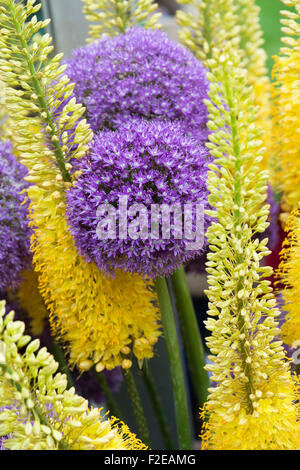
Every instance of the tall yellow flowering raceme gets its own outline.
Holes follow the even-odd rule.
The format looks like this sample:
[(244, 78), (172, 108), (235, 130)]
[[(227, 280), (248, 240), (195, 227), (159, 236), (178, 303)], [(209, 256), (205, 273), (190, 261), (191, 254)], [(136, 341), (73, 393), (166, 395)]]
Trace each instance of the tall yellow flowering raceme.
[(194, 55), (198, 58), (207, 66), (207, 60), (211, 58), (213, 48), (221, 48), (226, 42), (230, 41), (233, 47), (238, 47), (239, 41), (239, 28), (236, 10), (235, 0), (179, 0), (180, 4), (186, 5), (187, 10), (177, 10), (176, 14), (178, 23), (180, 27), (179, 33), (179, 37), (182, 43), (192, 51)]
[(259, 19), (260, 8), (256, 4), (256, 0), (234, 0), (237, 7), (237, 16), (240, 27), (239, 38), (240, 36), (240, 47), (243, 52), (244, 61), (244, 65), (248, 73), (248, 82), (253, 88), (254, 95), (255, 99), (254, 103), (258, 109), (256, 122), (258, 126), (263, 132), (261, 137), (263, 152), (263, 158), (260, 164), (261, 170), (270, 170), (271, 183), (273, 183), (273, 173), (270, 167), (270, 162), (272, 155), (271, 151), (272, 145), (271, 94), (271, 85), (266, 66), (267, 55), (265, 51), (262, 47), (263, 43), (263, 34)]
[(248, 73), (248, 81), (254, 87), (255, 104), (259, 109), (258, 115), (259, 125), (264, 131), (262, 138), (262, 147), (266, 148), (263, 159), (260, 165), (261, 169), (268, 169), (269, 165), (271, 142), (271, 87), (266, 68), (266, 53), (261, 47), (263, 43), (261, 27), (259, 23), (259, 8), (254, 0), (180, 0), (180, 3), (190, 7), (188, 11), (177, 10), (177, 20), (180, 27), (179, 36), (183, 44), (187, 46), (209, 68), (209, 60), (212, 56), (212, 52), (214, 48), (221, 50), (230, 43), (232, 48), (242, 53), (243, 64)]
[(19, 3), (15, 5), (13, 0), (2, 0), (0, 4), (1, 31), (0, 48), (0, 70), (5, 86), (7, 108), (13, 121), (15, 136), (15, 146), (22, 162), (29, 171), (28, 181), (32, 183), (28, 190), (31, 206), (31, 216), (34, 233), (32, 244), (35, 268), (39, 277), (39, 287), (50, 313), (53, 329), (69, 344), (70, 362), (85, 371), (95, 364), (98, 372), (105, 368), (111, 369), (118, 365), (129, 369), (132, 351), (138, 360), (153, 357), (153, 347), (160, 333), (157, 308), (153, 304), (154, 296), (148, 284), (137, 275), (118, 272), (115, 279), (107, 279), (92, 263), (88, 263), (79, 255), (67, 225), (65, 214), (65, 194), (77, 177), (70, 174), (71, 166), (68, 162), (71, 158), (80, 158), (85, 155), (93, 135), (85, 120), (80, 120), (85, 109), (72, 98), (57, 115), (55, 111), (61, 103), (61, 99), (70, 97), (74, 87), (63, 73), (66, 67), (60, 65), (61, 53), (49, 60), (47, 56), (52, 51), (51, 38), (47, 35), (28, 46), (29, 39), (48, 22), (37, 22), (35, 15), (28, 23), (26, 19), (41, 7), (32, 0), (28, 1), (26, 7)]
[(285, 343), (293, 347), (300, 347), (300, 315), (299, 311), (300, 293), (300, 223), (300, 211), (298, 210), (292, 213), (288, 220), (287, 229), (289, 232), (288, 236), (284, 243), (284, 248), (282, 254), (282, 259), (279, 268), (279, 272), (281, 279), (287, 287), (282, 293), (283, 299), (285, 303), (284, 307), (285, 313), (285, 321), (282, 326), (281, 331), (282, 337)]
[(159, 6), (151, 0), (82, 0), (83, 4), (83, 11), (88, 21), (90, 21), (89, 28), (89, 37), (87, 42), (92, 42), (96, 39), (100, 38), (102, 34), (117, 35), (124, 32), (128, 27), (135, 26), (142, 26), (146, 28), (160, 28), (158, 21), (162, 13), (157, 13), (153, 14)]
[(289, 213), (293, 210), (297, 209), (300, 198), (299, 184), (300, 182), (300, 157), (299, 148), (300, 136), (299, 132), (300, 126), (300, 89), (299, 84), (300, 62), (300, 26), (299, 22), (300, 16), (300, 4), (299, 0), (283, 0), (283, 4), (289, 7), (294, 6), (294, 11), (282, 10), (283, 19), (281, 21), (283, 25), (282, 30), (284, 34), (282, 41), (286, 45), (281, 50), (279, 55), (274, 57), (275, 62), (273, 70), (274, 83), (273, 86), (273, 97), (274, 105), (273, 114), (274, 118), (273, 151), (273, 163), (275, 170), (275, 180), (278, 190), (282, 192), (282, 218), (285, 223)]
[(211, 371), (215, 387), (210, 388), (207, 405), (208, 421), (202, 435), (204, 448), (213, 449), (251, 450), (268, 449), (297, 449), (299, 445), (300, 427), (297, 418), (297, 411), (295, 386), (289, 370), (289, 363), (285, 362), (282, 342), (276, 339), (279, 332), (275, 318), (280, 314), (269, 281), (263, 279), (271, 274), (271, 268), (260, 265), (260, 261), (269, 253), (266, 245), (267, 239), (259, 240), (258, 233), (264, 232), (267, 226), (268, 205), (262, 203), (266, 200), (266, 172), (258, 170), (262, 158), (260, 132), (257, 126), (257, 110), (253, 105), (254, 101), (253, 92), (247, 81), (247, 72), (241, 65), (241, 56), (229, 49), (222, 52), (215, 50), (209, 63), (210, 99), (207, 103), (210, 115), (209, 127), (213, 131), (208, 145), (215, 160), (210, 166), (208, 185), (210, 193), (209, 202), (215, 210), (210, 212), (218, 221), (213, 222), (207, 233), (210, 251), (207, 264), (208, 280), (209, 318), (205, 324), (212, 333), (207, 342), (212, 354), (207, 369)]
[(287, 312), (282, 329), (282, 337), (285, 343), (291, 346), (295, 345), (300, 339), (300, 315), (299, 310), (300, 276), (299, 264), (300, 254), (300, 214), (299, 210), (300, 194), (299, 186), (300, 178), (299, 150), (300, 138), (300, 89), (299, 85), (300, 63), (300, 53), (299, 49), (300, 43), (300, 0), (283, 0), (285, 6), (294, 7), (294, 11), (282, 10), (282, 22), (283, 26), (282, 30), (284, 34), (282, 41), (286, 44), (282, 48), (279, 55), (275, 57), (275, 63), (273, 73), (275, 79), (273, 88), (274, 102), (274, 127), (273, 144), (275, 175), (275, 181), (281, 194), (282, 219), (285, 230), (289, 233), (283, 249), (281, 262), (279, 267), (278, 274), (285, 287), (282, 294), (285, 305), (283, 309)]
[(0, 436), (9, 436), (3, 442), (4, 448), (14, 450), (143, 450), (147, 447), (131, 433), (127, 426), (113, 418), (108, 418), (102, 415), (102, 409), (89, 409), (87, 400), (77, 395), (73, 387), (67, 390), (67, 379), (64, 374), (56, 373), (58, 366), (53, 357), (45, 347), (39, 350), (39, 340), (31, 341), (31, 337), (24, 335), (25, 323), (18, 321), (14, 321), (14, 312), (10, 312), (5, 317), (5, 302), (0, 301), (0, 405), (3, 409), (0, 414)]

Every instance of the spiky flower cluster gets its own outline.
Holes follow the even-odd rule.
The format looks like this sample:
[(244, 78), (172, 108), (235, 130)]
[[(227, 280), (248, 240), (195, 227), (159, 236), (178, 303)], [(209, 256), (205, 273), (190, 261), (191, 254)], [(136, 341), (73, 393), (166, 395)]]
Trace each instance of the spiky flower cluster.
[(281, 216), (288, 234), (284, 244), (281, 261), (278, 272), (278, 276), (285, 287), (282, 293), (286, 314), (285, 321), (282, 326), (282, 335), (285, 342), (290, 346), (300, 340), (300, 318), (298, 306), (300, 292), (299, 287), (300, 231), (300, 224), (299, 203), (300, 199), (299, 184), (299, 123), (300, 101), (299, 85), (300, 57), (299, 49), (300, 41), (300, 0), (284, 0), (284, 4), (289, 7), (294, 6), (294, 11), (282, 11), (283, 18), (281, 22), (283, 26), (282, 30), (286, 36), (281, 39), (285, 44), (279, 56), (275, 58), (274, 73), (275, 82), (274, 89), (274, 155), (276, 183), (283, 194), (281, 200), (283, 212)]
[(207, 81), (203, 65), (193, 57), (191, 53), (175, 42), (169, 39), (165, 33), (137, 28), (132, 28), (124, 34), (117, 37), (103, 39), (86, 47), (75, 50), (71, 59), (67, 61), (67, 73), (69, 77), (76, 85), (74, 91), (77, 100), (86, 106), (86, 117), (94, 132), (104, 129), (116, 129), (133, 117), (140, 117), (150, 120), (154, 119), (180, 121), (185, 131), (191, 132), (201, 140), (207, 140), (207, 111), (202, 99), (207, 98)]
[(260, 165), (261, 169), (268, 169), (271, 144), (271, 106), (270, 101), (271, 87), (266, 68), (266, 53), (261, 47), (263, 43), (261, 27), (259, 21), (259, 8), (254, 0), (180, 0), (180, 3), (189, 5), (189, 10), (185, 11), (177, 10), (177, 17), (178, 23), (181, 27), (179, 34), (181, 41), (209, 68), (208, 61), (211, 57), (214, 48), (222, 49), (225, 43), (242, 56), (244, 68), (248, 70), (248, 83), (254, 87), (255, 104), (259, 109), (257, 118), (259, 125), (264, 131), (262, 138), (262, 147), (266, 149), (263, 153), (264, 157)]
[(5, 308), (5, 302), (0, 301), (0, 408), (0, 436), (9, 436), (2, 444), (5, 448), (15, 450), (136, 450), (147, 449), (122, 423), (117, 423), (115, 419), (104, 418), (100, 409), (89, 410), (87, 401), (75, 394), (74, 388), (67, 389), (67, 380), (65, 374), (57, 373), (58, 365), (46, 348), (39, 349), (39, 340), (31, 341), (30, 337), (23, 334), (25, 327), (23, 322), (13, 320), (15, 312), (10, 312), (4, 318)]
[(269, 253), (266, 247), (267, 239), (259, 240), (257, 235), (267, 228), (268, 205), (262, 205), (266, 198), (266, 173), (257, 169), (261, 160), (260, 147), (260, 131), (256, 126), (256, 114), (252, 89), (248, 84), (246, 70), (241, 67), (240, 56), (231, 50), (220, 52), (216, 50), (210, 62), (211, 101), (207, 101), (210, 116), (209, 127), (213, 132), (208, 145), (215, 160), (210, 166), (208, 185), (210, 193), (209, 202), (216, 209), (210, 213), (218, 220), (208, 228), (207, 235), (210, 245), (207, 264), (208, 280), (209, 317), (205, 326), (212, 332), (207, 342), (212, 354), (209, 358), (212, 363), (206, 367), (212, 371), (212, 381), (216, 383), (216, 388), (211, 388), (207, 405), (209, 419), (203, 437), (204, 447), (215, 449), (298, 449), (300, 430), (295, 402), (294, 384), (289, 371), (289, 364), (285, 362), (282, 342), (275, 339), (279, 331), (275, 318), (280, 314), (269, 281), (263, 279), (273, 271), (268, 266), (261, 266), (260, 261)]
[(288, 236), (283, 245), (283, 249), (281, 255), (281, 262), (279, 268), (279, 273), (281, 280), (284, 284), (285, 288), (282, 294), (284, 302), (284, 308), (286, 312), (285, 321), (282, 326), (282, 334), (284, 342), (290, 346), (293, 346), (293, 343), (300, 340), (300, 317), (299, 310), (300, 288), (300, 272), (299, 268), (300, 256), (300, 209), (292, 213), (288, 220), (287, 228), (288, 232)]
[(207, 60), (211, 58), (213, 48), (222, 48), (225, 42), (230, 41), (234, 48), (239, 42), (239, 27), (237, 23), (235, 0), (179, 0), (178, 3), (188, 6), (185, 10), (178, 9), (176, 13), (178, 23), (181, 28), (179, 31), (179, 37), (182, 43), (186, 45), (193, 53), (197, 57), (207, 66)]
[[(207, 196), (206, 181), (208, 152), (206, 148), (190, 138), (183, 135), (181, 126), (177, 123), (137, 120), (132, 120), (115, 131), (100, 132), (95, 138), (88, 159), (82, 161), (79, 168), (82, 172), (74, 187), (69, 190), (67, 195), (69, 223), (77, 246), (88, 261), (94, 261), (100, 269), (114, 274), (117, 268), (123, 268), (128, 271), (135, 272), (154, 278), (170, 274), (183, 262), (193, 258), (203, 250), (204, 240), (204, 232), (210, 221), (208, 216), (201, 222), (203, 240), (199, 248), (189, 249), (187, 245), (191, 242), (191, 237), (186, 237), (187, 227), (178, 235), (178, 223), (183, 224), (184, 211), (188, 204), (194, 206), (193, 223), (193, 234), (196, 239), (196, 204), (201, 204), (204, 211), (207, 207)], [(169, 216), (171, 226), (168, 234), (163, 235), (163, 224), (160, 220), (161, 214), (157, 217), (158, 230), (153, 233), (152, 226), (155, 222), (151, 214), (154, 205), (161, 212), (164, 204), (171, 208), (177, 206), (179, 213), (179, 222), (174, 214)], [(116, 215), (111, 215), (110, 224), (113, 233), (102, 238), (97, 232), (101, 219), (98, 209), (107, 204), (119, 208)], [(121, 236), (124, 217), (128, 219), (128, 235)], [(120, 198), (126, 197), (126, 213), (122, 213)], [(136, 212), (132, 212), (134, 204), (139, 205)], [(134, 234), (130, 228), (134, 223)]]
[(28, 185), (24, 180), (27, 171), (16, 159), (12, 151), (12, 147), (9, 142), (0, 141), (0, 264), (0, 290), (8, 289), (15, 289), (20, 282), (20, 272), (31, 264), (30, 241), (31, 231), (28, 226), (27, 213), (28, 215), (28, 202), (24, 202), (24, 197), (21, 193)]
[[(139, 360), (153, 356), (153, 347), (160, 333), (157, 310), (152, 301), (155, 297), (145, 282), (137, 275), (132, 275), (119, 271), (113, 280), (106, 278), (93, 263), (87, 264), (79, 254), (67, 225), (65, 214), (65, 194), (77, 174), (70, 175), (70, 160), (79, 159), (85, 155), (93, 135), (87, 123), (80, 119), (85, 109), (73, 98), (68, 101), (74, 87), (63, 73), (65, 66), (60, 66), (61, 55), (47, 58), (52, 49), (50, 36), (44, 35), (37, 44), (33, 41), (28, 47), (32, 35), (48, 22), (37, 22), (36, 17), (26, 22), (29, 16), (41, 7), (32, 0), (28, 1), (25, 8), (20, 2), (16, 6), (13, 0), (2, 0), (1, 5), (0, 72), (6, 87), (7, 107), (14, 125), (16, 147), (20, 151), (22, 162), (28, 169), (29, 175), (26, 179), (32, 183), (28, 190), (34, 234), (33, 247), (35, 268), (38, 273), (41, 293), (50, 312), (53, 327), (68, 343), (70, 350), (70, 362), (85, 371), (96, 364), (99, 371), (106, 367), (112, 369), (121, 364), (125, 369), (131, 366), (130, 356), (133, 352)], [(67, 100), (62, 108), (62, 97)], [(59, 107), (60, 113), (54, 113)]]
[(274, 175), (277, 188), (282, 192), (282, 210), (283, 208), (282, 220), (286, 221), (289, 213), (297, 208), (300, 200), (299, 184), (300, 180), (299, 135), (300, 117), (300, 93), (299, 82), (300, 60), (300, 25), (299, 21), (300, 17), (300, 5), (298, 0), (282, 0), (286, 6), (295, 7), (295, 11), (282, 11), (283, 18), (281, 19), (283, 35), (282, 42), (286, 45), (281, 50), (279, 55), (275, 57), (275, 62), (273, 70), (274, 82), (273, 88), (274, 108), (273, 112), (274, 118), (273, 149), (274, 158), (273, 163), (276, 171)]
[(158, 28), (161, 26), (157, 23), (162, 13), (157, 13), (153, 14), (157, 8), (157, 4), (150, 0), (82, 0), (84, 4), (83, 11), (88, 21), (96, 24), (89, 24), (89, 37), (88, 42), (92, 42), (105, 34), (111, 36), (123, 33), (130, 27), (139, 25), (145, 28)]

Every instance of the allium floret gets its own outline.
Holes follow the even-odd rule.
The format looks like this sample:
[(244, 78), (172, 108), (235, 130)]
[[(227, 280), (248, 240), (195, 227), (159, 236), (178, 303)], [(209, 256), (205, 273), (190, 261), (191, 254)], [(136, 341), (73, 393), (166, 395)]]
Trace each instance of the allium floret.
[[(95, 138), (88, 158), (80, 163), (81, 175), (73, 188), (68, 191), (68, 218), (77, 247), (88, 261), (94, 261), (101, 270), (113, 273), (118, 268), (148, 276), (152, 278), (173, 272), (179, 264), (193, 258), (201, 252), (204, 244), (194, 250), (187, 247), (188, 239), (185, 234), (186, 227), (183, 221), (182, 238), (177, 238), (175, 215), (171, 216), (170, 238), (162, 236), (163, 223), (159, 222), (159, 232), (156, 239), (151, 226), (153, 220), (151, 213), (153, 204), (161, 210), (163, 203), (169, 207), (179, 205), (183, 217), (188, 204), (193, 204), (193, 234), (196, 230), (196, 204), (202, 204), (204, 211), (207, 207), (207, 198), (206, 179), (208, 159), (208, 151), (203, 145), (183, 134), (179, 124), (167, 122), (149, 122), (142, 119), (128, 122), (117, 131), (100, 132)], [(127, 197), (127, 209), (128, 230), (127, 237), (121, 238), (122, 222), (124, 215), (117, 211), (115, 237), (99, 238), (98, 228), (103, 219), (98, 214), (99, 208), (105, 204), (121, 209), (119, 202), (121, 197)], [(135, 237), (130, 231), (130, 224), (137, 222), (137, 217), (144, 218)], [(206, 229), (210, 219), (203, 215), (201, 222), (202, 232)], [(134, 204), (144, 204), (136, 214), (130, 212)]]

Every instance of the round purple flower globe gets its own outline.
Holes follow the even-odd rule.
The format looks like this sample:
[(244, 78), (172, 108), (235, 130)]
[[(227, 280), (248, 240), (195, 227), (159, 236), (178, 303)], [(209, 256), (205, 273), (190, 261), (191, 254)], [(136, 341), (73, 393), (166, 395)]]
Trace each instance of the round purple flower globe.
[(82, 172), (75, 185), (67, 194), (67, 211), (69, 224), (77, 246), (83, 256), (89, 261), (94, 261), (101, 270), (114, 274), (115, 270), (119, 268), (153, 278), (169, 274), (179, 267), (181, 263), (193, 258), (203, 251), (205, 243), (204, 236), (210, 218), (202, 213), (208, 208), (206, 183), (207, 165), (210, 160), (208, 152), (203, 144), (183, 133), (180, 124), (162, 121), (131, 120), (117, 131), (109, 131), (101, 132), (96, 135), (92, 144), (89, 156), (80, 162), (79, 168)]
[(208, 119), (208, 113), (203, 99), (207, 98), (208, 84), (205, 68), (189, 51), (174, 41), (169, 39), (165, 33), (155, 30), (140, 28), (131, 28), (124, 35), (104, 38), (85, 47), (81, 47), (73, 52), (73, 57), (66, 62), (68, 66), (66, 72), (69, 77), (75, 84), (75, 96), (86, 108), (86, 117), (94, 132), (106, 129), (116, 129), (132, 117), (139, 117), (149, 120), (156, 119), (163, 120), (180, 121), (186, 132), (194, 134), (198, 139), (205, 141), (208, 135), (207, 123)]
[(0, 290), (8, 289), (15, 289), (20, 279), (20, 274), (22, 270), (27, 268), (31, 265), (30, 244), (31, 231), (28, 227), (27, 213), (28, 211), (28, 203), (23, 204), (25, 196), (19, 193), (29, 185), (24, 181), (24, 177), (27, 173), (26, 169), (18, 162), (13, 154), (11, 145), (7, 142), (0, 141)]

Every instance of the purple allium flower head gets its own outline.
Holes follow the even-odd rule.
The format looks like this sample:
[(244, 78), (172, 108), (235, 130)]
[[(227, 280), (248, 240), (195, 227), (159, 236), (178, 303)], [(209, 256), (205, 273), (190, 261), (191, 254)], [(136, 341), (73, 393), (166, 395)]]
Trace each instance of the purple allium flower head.
[(29, 185), (23, 180), (27, 170), (18, 162), (13, 154), (11, 145), (7, 142), (0, 141), (0, 290), (7, 288), (14, 289), (20, 280), (19, 276), (21, 271), (29, 266), (31, 262), (30, 247), (30, 241), (31, 231), (28, 227), (27, 213), (28, 209), (28, 203), (23, 204), (24, 196), (20, 192)]
[(67, 61), (68, 67), (66, 72), (75, 86), (74, 92), (77, 100), (86, 106), (87, 112), (87, 119), (94, 132), (105, 129), (117, 129), (122, 123), (126, 123), (130, 117), (140, 117), (150, 120), (154, 119), (175, 121), (179, 120), (186, 131), (193, 134), (200, 140), (207, 141), (208, 131), (206, 126), (208, 118), (207, 108), (203, 101), (207, 97), (208, 85), (205, 68), (189, 51), (174, 41), (169, 39), (165, 33), (155, 30), (140, 28), (131, 28), (124, 34), (119, 36), (104, 38), (85, 47), (81, 47), (73, 52), (73, 57)]
[[(205, 243), (194, 249), (187, 247), (191, 237), (185, 236), (187, 224), (182, 223), (182, 238), (178, 233), (178, 219), (171, 218), (170, 236), (162, 236), (162, 223), (158, 220), (159, 232), (155, 239), (151, 224), (156, 219), (151, 217), (152, 204), (160, 208), (163, 203), (169, 208), (177, 203), (183, 214), (189, 208), (188, 204), (193, 204), (192, 231), (195, 232), (195, 208), (202, 204), (204, 209), (208, 209), (206, 184), (207, 168), (210, 157), (204, 144), (183, 134), (180, 124), (167, 121), (150, 121), (133, 119), (116, 131), (99, 132), (92, 143), (89, 156), (81, 161), (79, 168), (83, 173), (78, 179), (75, 186), (68, 191), (67, 197), (68, 207), (67, 211), (69, 223), (77, 246), (83, 256), (89, 261), (94, 261), (100, 269), (113, 274), (116, 269), (120, 268), (153, 278), (171, 273), (183, 262), (193, 258), (201, 253)], [(104, 204), (109, 204), (112, 211), (110, 222), (116, 226), (117, 230), (107, 234), (107, 239), (99, 234), (98, 230), (103, 221), (99, 209), (105, 208)], [(126, 199), (127, 213), (120, 213), (120, 198)], [(202, 216), (202, 234), (206, 229), (210, 220), (208, 216)], [(128, 225), (129, 236), (125, 233), (124, 223)], [(139, 204), (144, 206), (133, 209), (133, 204)], [(138, 226), (136, 235), (133, 227), (136, 222)]]

